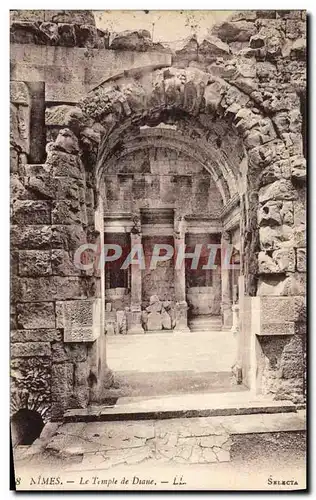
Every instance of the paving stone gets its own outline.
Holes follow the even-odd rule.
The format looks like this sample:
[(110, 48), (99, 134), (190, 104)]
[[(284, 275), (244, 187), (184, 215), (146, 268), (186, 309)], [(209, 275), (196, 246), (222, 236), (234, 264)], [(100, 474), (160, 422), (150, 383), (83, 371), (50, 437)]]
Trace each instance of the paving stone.
[(207, 463), (214, 463), (218, 461), (217, 455), (213, 450), (208, 448), (204, 448), (202, 454), (203, 452), (203, 457)]
[(229, 462), (230, 460), (230, 455), (229, 451), (220, 449), (221, 448), (214, 448), (214, 451), (219, 462)]

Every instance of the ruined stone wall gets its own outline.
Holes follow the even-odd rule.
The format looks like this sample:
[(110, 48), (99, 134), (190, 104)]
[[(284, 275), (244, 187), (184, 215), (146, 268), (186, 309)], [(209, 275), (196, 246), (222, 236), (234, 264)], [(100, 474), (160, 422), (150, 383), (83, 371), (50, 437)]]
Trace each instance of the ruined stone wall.
[[(96, 316), (100, 318), (100, 276), (95, 272), (91, 275), (73, 268), (73, 254), (78, 245), (87, 241), (95, 242), (102, 230), (102, 224), (95, 224), (99, 193), (94, 169), (101, 135), (107, 135), (109, 149), (113, 138), (108, 131), (114, 126), (119, 134), (122, 120), (139, 120), (141, 125), (160, 123), (153, 107), (182, 109), (190, 116), (191, 129), (182, 131), (191, 149), (200, 141), (204, 161), (211, 150), (219, 156), (217, 167), (225, 166), (215, 181), (229, 200), (233, 187), (238, 193), (238, 175), (233, 176), (234, 141), (229, 148), (222, 147), (221, 134), (211, 134), (223, 122), (241, 135), (247, 161), (242, 174), (248, 187), (241, 200), (241, 236), (246, 295), (260, 297), (262, 314), (257, 337), (260, 348), (260, 373), (262, 390), (279, 398), (304, 399), (305, 314), (304, 297), (306, 292), (305, 185), (304, 107), (306, 78), (306, 20), (304, 11), (251, 11), (237, 13), (233, 19), (214, 27), (200, 44), (194, 37), (187, 41), (182, 49), (172, 54), (163, 47), (153, 44), (147, 31), (120, 34), (108, 45), (108, 35), (97, 30), (90, 14), (83, 18), (68, 12), (16, 11), (12, 16), (11, 41), (12, 83), (11, 140), (12, 264), (11, 268), (12, 328), (11, 344), (13, 397), (13, 411), (22, 407), (38, 408), (43, 413), (60, 416), (65, 406), (87, 405), (92, 385), (110, 384), (110, 378), (100, 372), (99, 359), (105, 359), (104, 340), (94, 326)], [(43, 82), (45, 86), (45, 114), (46, 140), (55, 142), (35, 165), (31, 157), (31, 95), (25, 82)], [(153, 72), (142, 81), (140, 72), (115, 82), (116, 90), (111, 89), (111, 81), (104, 91), (105, 97), (91, 93), (81, 106), (89, 120), (82, 125), (73, 106), (95, 85), (126, 70), (171, 67), (169, 71)], [(287, 299), (287, 307), (271, 306)], [(82, 319), (82, 311), (87, 306), (84, 317), (90, 319), (87, 326)], [(238, 152), (237, 171), (242, 159)], [(148, 101), (142, 98), (146, 89)]]
[(12, 117), (11, 134), (11, 223), (12, 264), (11, 269), (12, 293), (12, 333), (11, 337), (12, 379), (12, 410), (25, 407), (39, 411), (48, 419), (61, 415), (64, 409), (70, 406), (86, 406), (89, 398), (89, 388), (87, 381), (90, 372), (89, 345), (78, 341), (86, 335), (79, 317), (76, 322), (76, 315), (85, 311), (85, 326), (91, 324), (89, 307), (98, 293), (98, 279), (91, 272), (81, 271), (74, 266), (74, 253), (80, 244), (87, 242), (89, 237), (89, 224), (94, 226), (94, 204), (86, 199), (87, 189), (86, 174), (78, 154), (78, 143), (76, 138), (70, 134), (60, 135), (56, 144), (49, 148), (45, 165), (28, 165), (29, 139), (28, 87), (26, 83), (15, 83), (11, 87)]
[[(110, 33), (96, 28), (94, 17), (91, 11), (16, 11), (12, 10), (10, 35), (11, 47), (11, 79), (19, 81), (44, 81), (46, 88), (46, 102), (51, 106), (62, 103), (76, 103), (87, 94), (87, 92), (108, 78), (119, 74), (126, 70), (140, 68), (151, 65), (159, 67), (170, 64), (171, 56), (166, 51), (156, 50), (160, 47), (147, 45), (145, 50), (137, 51), (131, 46), (121, 47), (114, 39), (110, 45)], [(149, 40), (149, 34), (144, 33), (140, 40)]]
[(123, 158), (118, 159), (110, 170), (118, 173), (105, 175), (105, 209), (109, 212), (119, 212), (123, 211), (132, 212), (138, 209), (171, 207), (177, 209), (183, 214), (207, 215), (214, 218), (218, 217), (223, 207), (221, 196), (214, 181), (204, 168), (183, 154), (164, 148), (154, 148), (143, 150)]

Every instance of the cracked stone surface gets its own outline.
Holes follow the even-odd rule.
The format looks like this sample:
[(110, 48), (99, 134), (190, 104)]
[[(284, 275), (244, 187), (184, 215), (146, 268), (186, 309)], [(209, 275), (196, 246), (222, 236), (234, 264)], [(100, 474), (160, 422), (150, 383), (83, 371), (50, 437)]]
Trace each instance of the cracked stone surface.
[(66, 468), (82, 470), (95, 469), (109, 469), (117, 466), (149, 463), (174, 464), (213, 464), (231, 461), (231, 450), (237, 436), (252, 436), (256, 434), (264, 435), (282, 431), (301, 432), (305, 430), (305, 412), (301, 410), (295, 413), (228, 416), (218, 417), (184, 418), (128, 422), (109, 422), (69, 423), (59, 426), (52, 437), (45, 440), (45, 431), (43, 431), (44, 438), (40, 438), (31, 446), (20, 446), (15, 449), (15, 458), (16, 464), (52, 463), (57, 462), (64, 464)]

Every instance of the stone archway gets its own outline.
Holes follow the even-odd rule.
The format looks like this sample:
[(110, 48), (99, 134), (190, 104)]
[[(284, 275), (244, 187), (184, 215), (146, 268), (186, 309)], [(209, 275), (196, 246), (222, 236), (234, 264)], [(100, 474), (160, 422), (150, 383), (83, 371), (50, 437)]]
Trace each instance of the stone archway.
[[(131, 148), (135, 147), (138, 140), (132, 133), (143, 126), (155, 126), (163, 121), (188, 123), (182, 132), (186, 146), (217, 180), (226, 204), (240, 193), (241, 226), (243, 246), (241, 250), (242, 268), (244, 283), (241, 304), (242, 314), (240, 352), (239, 359), (248, 385), (253, 389), (282, 396), (290, 378), (277, 374), (279, 381), (275, 390), (274, 352), (279, 352), (285, 366), (301, 348), (296, 349), (295, 329), (302, 307), (302, 276), (298, 271), (298, 257), (301, 253), (300, 229), (294, 230), (293, 203), (298, 197), (297, 182), (301, 182), (303, 170), (302, 148), (300, 144), (291, 140), (291, 130), (298, 126), (287, 111), (267, 109), (267, 104), (256, 103), (251, 89), (246, 89), (250, 96), (225, 80), (194, 68), (181, 69), (170, 68), (125, 75), (101, 85), (89, 94), (65, 119), (67, 128), (60, 131), (56, 141), (47, 146), (47, 159), (32, 188), (44, 192), (53, 205), (51, 225), (46, 229), (56, 274), (52, 283), (40, 282), (30, 298), (35, 301), (40, 293), (49, 288), (49, 293), (56, 312), (56, 322), (63, 335), (53, 355), (58, 361), (52, 368), (52, 383), (54, 387), (53, 414), (59, 416), (65, 408), (86, 406), (91, 401), (101, 401), (113, 379), (106, 363), (106, 339), (104, 334), (103, 307), (104, 274), (99, 271), (78, 271), (73, 264), (74, 253), (80, 244), (103, 244), (103, 211), (101, 196), (103, 168), (124, 145), (124, 139), (132, 134)], [(247, 159), (240, 176), (241, 188), (236, 192), (236, 174), (230, 162), (222, 162), (223, 158), (209, 140), (215, 123), (228, 123), (239, 136)], [(22, 288), (18, 291), (22, 296), (29, 291)], [(180, 148), (181, 141), (178, 136), (176, 142)], [(268, 323), (264, 314), (268, 310)]]
[[(274, 236), (278, 242), (290, 242), (292, 238), (287, 236), (287, 222), (283, 217), (297, 195), (292, 182), (291, 158), (298, 158), (297, 152), (287, 145), (279, 115), (273, 120), (245, 93), (222, 79), (193, 68), (184, 69), (167, 68), (134, 76), (127, 75), (112, 82), (108, 81), (96, 89), (80, 104), (81, 110), (69, 117), (69, 127), (76, 133), (83, 152), (84, 162), (98, 194), (102, 177), (102, 168), (115, 152), (124, 147), (122, 137), (126, 138), (137, 127), (146, 125), (150, 127), (164, 121), (174, 123), (184, 116), (194, 124), (195, 138), (191, 139), (190, 132), (185, 136), (191, 147), (193, 141), (200, 142), (199, 153), (203, 152), (208, 161), (217, 155), (206, 139), (211, 132), (213, 123), (222, 120), (228, 122), (241, 138), (246, 152), (248, 166), (242, 180), (247, 186), (241, 198), (242, 236), (244, 243), (242, 250), (242, 269), (245, 282), (244, 291), (245, 295), (244, 302), (245, 314), (254, 314), (254, 308), (270, 307), (277, 295), (281, 309), (292, 302), (292, 297), (299, 286), (299, 276), (287, 275), (292, 270), (294, 250), (291, 244), (279, 245), (273, 242)], [(223, 171), (223, 164), (207, 165), (220, 179), (223, 194), (230, 197), (236, 192), (236, 176), (230, 167)], [(259, 335), (267, 336), (267, 329), (275, 330), (275, 325), (264, 325), (264, 319), (262, 324), (251, 323), (251, 332), (247, 332), (245, 342), (250, 342), (253, 357), (260, 344)], [(252, 363), (253, 374), (258, 370), (259, 355), (255, 360), (246, 360), (245, 364)], [(249, 376), (248, 385), (257, 386), (257, 376), (251, 381)], [(249, 345), (244, 345), (244, 351), (249, 350)], [(257, 297), (252, 302), (248, 297)], [(245, 353), (241, 353), (241, 364)]]

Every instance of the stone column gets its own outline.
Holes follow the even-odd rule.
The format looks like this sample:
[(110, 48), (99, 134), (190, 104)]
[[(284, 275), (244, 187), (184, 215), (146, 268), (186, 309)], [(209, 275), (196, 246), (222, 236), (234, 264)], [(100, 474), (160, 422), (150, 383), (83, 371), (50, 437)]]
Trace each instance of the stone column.
[(174, 331), (189, 332), (187, 320), (187, 312), (188, 306), (186, 300), (186, 288), (185, 265), (185, 259), (182, 260), (181, 265), (177, 265), (177, 257), (179, 253), (185, 254), (185, 222), (183, 216), (176, 216), (174, 224), (174, 250), (175, 260), (174, 277), (175, 295), (176, 307), (175, 316), (176, 322)]
[[(128, 315), (128, 334), (140, 334), (145, 333), (141, 323), (141, 312), (142, 290), (142, 275), (141, 268), (139, 263), (131, 263), (131, 301), (130, 312)], [(135, 246), (141, 244), (142, 238), (142, 234), (139, 231), (135, 232), (131, 232), (131, 252)]]
[(227, 329), (231, 328), (232, 324), (232, 305), (231, 288), (230, 269), (227, 268), (227, 263), (225, 262), (227, 253), (229, 250), (230, 241), (230, 237), (228, 233), (224, 231), (221, 238), (221, 298), (222, 296), (221, 303), (222, 325), (222, 329)]

